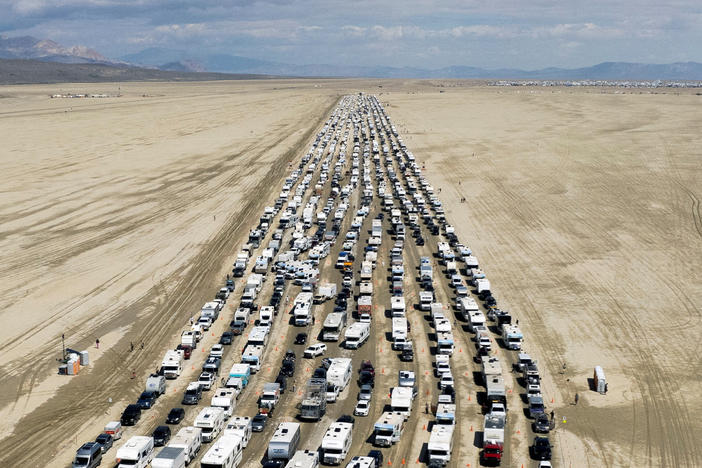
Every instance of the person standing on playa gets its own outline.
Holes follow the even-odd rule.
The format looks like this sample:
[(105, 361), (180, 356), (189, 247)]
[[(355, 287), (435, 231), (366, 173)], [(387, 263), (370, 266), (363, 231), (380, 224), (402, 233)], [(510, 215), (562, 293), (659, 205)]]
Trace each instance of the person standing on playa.
[(96, 342), (96, 348), (99, 349), (99, 346), (100, 342), (99, 338), (96, 338), (95, 344)]
[(579, 395), (580, 394), (576, 393), (574, 398), (575, 404), (576, 406), (578, 403), (579, 399)]

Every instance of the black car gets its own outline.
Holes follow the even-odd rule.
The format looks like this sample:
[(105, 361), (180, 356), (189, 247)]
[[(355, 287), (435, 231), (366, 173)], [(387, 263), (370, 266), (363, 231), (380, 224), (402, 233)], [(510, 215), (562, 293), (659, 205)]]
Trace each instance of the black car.
[(275, 459), (268, 459), (263, 463), (262, 468), (282, 468), (285, 466), (285, 462), (281, 460)]
[(341, 415), (337, 420), (337, 422), (349, 423), (353, 424), (355, 423), (355, 419), (353, 416), (349, 415)]
[(537, 415), (533, 424), (533, 428), (534, 432), (541, 433), (548, 433), (550, 430), (550, 421), (548, 415), (541, 413)]
[(368, 454), (368, 457), (370, 457), (374, 459), (376, 463), (375, 464), (376, 467), (380, 467), (383, 466), (383, 453), (379, 450), (370, 450)]
[(185, 415), (185, 409), (178, 407), (171, 409), (167, 416), (166, 421), (167, 424), (179, 424), (184, 419)]
[(414, 358), (414, 354), (412, 349), (404, 349), (400, 354), (399, 359), (404, 362), (412, 362)]
[(111, 435), (106, 433), (101, 433), (103, 434), (98, 435), (95, 441), (96, 443), (100, 445), (103, 454), (104, 453), (106, 452), (112, 447), (113, 443), (113, 439)]
[(318, 367), (320, 368), (316, 368), (312, 376), (312, 378), (321, 378), (326, 379), (327, 371), (328, 370), (322, 367)]
[(266, 415), (258, 414), (252, 418), (252, 431), (255, 432), (262, 432), (265, 428), (266, 423), (268, 419)]
[(273, 295), (270, 300), (269, 303), (269, 305), (275, 308), (278, 308), (279, 305), (281, 300), (281, 296), (279, 295)]
[(284, 355), (283, 360), (283, 362), (288, 361), (290, 361), (295, 362), (296, 358), (296, 354), (295, 353), (292, 349), (288, 349)]
[(368, 384), (372, 386), (373, 388), (374, 384), (374, 374), (367, 370), (364, 370), (359, 373), (359, 377), (358, 380), (360, 385)]
[(220, 344), (225, 345), (231, 345), (233, 341), (234, 336), (232, 332), (224, 332), (221, 337), (219, 341)]
[(155, 392), (149, 391), (142, 392), (137, 401), (137, 403), (141, 409), (150, 409), (155, 403), (157, 397)]
[(285, 360), (282, 364), (280, 371), (280, 373), (288, 377), (293, 377), (295, 373), (295, 361), (291, 360)]
[(281, 371), (278, 375), (275, 381), (275, 383), (279, 384), (280, 386), (280, 394), (285, 393), (286, 388), (287, 386), (286, 382), (287, 380), (287, 376)]
[(420, 236), (415, 239), (416, 246), (423, 246), (425, 245), (425, 241), (423, 237)]
[(298, 333), (295, 339), (295, 344), (300, 345), (302, 345), (306, 343), (307, 341), (307, 333)]
[(141, 414), (141, 409), (139, 405), (135, 404), (129, 404), (126, 408), (121, 416), (120, 421), (123, 426), (132, 426), (136, 424), (140, 420)]
[(549, 439), (547, 437), (543, 437), (537, 436), (534, 440), (532, 447), (531, 446), (532, 457), (537, 460), (551, 460), (551, 447)]
[(161, 425), (156, 428), (153, 433), (152, 436), (154, 440), (154, 446), (165, 446), (169, 441), (171, 437), (171, 430), (169, 426)]

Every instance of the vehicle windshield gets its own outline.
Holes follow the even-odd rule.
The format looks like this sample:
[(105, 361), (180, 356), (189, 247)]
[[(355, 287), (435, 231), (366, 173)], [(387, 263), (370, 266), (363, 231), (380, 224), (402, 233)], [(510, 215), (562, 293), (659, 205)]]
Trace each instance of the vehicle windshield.
[(83, 466), (88, 466), (88, 465), (90, 461), (90, 457), (81, 456), (77, 456), (74, 461), (75, 466), (76, 465)]
[(324, 449), (324, 453), (326, 454), (339, 455), (343, 452), (342, 451), (341, 449)]
[(138, 460), (121, 459), (119, 464), (122, 465), (129, 466), (136, 465), (138, 464)]
[(377, 429), (376, 432), (377, 435), (386, 436), (391, 436), (393, 433), (394, 432), (390, 429)]

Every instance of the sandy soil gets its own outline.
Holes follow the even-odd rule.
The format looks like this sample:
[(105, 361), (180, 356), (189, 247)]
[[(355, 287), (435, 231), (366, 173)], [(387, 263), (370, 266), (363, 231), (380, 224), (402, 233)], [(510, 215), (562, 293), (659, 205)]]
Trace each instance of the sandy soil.
[[(700, 95), (669, 93), (665, 95), (604, 93), (600, 90), (461, 88), (438, 90), (427, 86), (410, 93), (392, 90), (380, 97), (409, 148), (426, 166), (426, 173), (445, 205), (448, 217), (482, 262), (501, 306), (517, 316), (526, 336), (525, 348), (550, 372), (545, 385), (559, 421), (555, 441), (558, 466), (695, 466), (702, 455), (697, 441), (702, 430), (700, 419), (700, 349), (702, 290), (698, 272), (702, 266), (702, 223), (699, 199), (702, 195)], [(594, 365), (602, 365), (610, 384), (606, 397), (588, 389)], [(581, 396), (578, 406), (571, 405), (576, 391)]]
[[(279, 89), (269, 83), (121, 84), (122, 97), (107, 99), (47, 99), (56, 87), (7, 87), (2, 89), (3, 150), (0, 154), (2, 181), (0, 249), (3, 253), (0, 293), (0, 340), (4, 358), (0, 373), (3, 459), (7, 460), (22, 452), (31, 459), (61, 432), (70, 433), (107, 410), (109, 398), (137, 391), (139, 386), (129, 379), (132, 370), (152, 369), (167, 341), (212, 295), (229, 267), (230, 258), (271, 192), (279, 189), (290, 160), (300, 158), (310, 139), (337, 100), (336, 92), (308, 86), (304, 89)], [(61, 349), (61, 333), (71, 349), (89, 349), (94, 363), (76, 378), (55, 376)], [(116, 92), (117, 85), (64, 85), (60, 91)], [(136, 343), (136, 352), (129, 354), (130, 342)], [(102, 346), (95, 350), (95, 339), (100, 337)], [(55, 430), (40, 431), (50, 422)]]
[[(464, 88), (457, 82), (301, 81), (121, 85), (120, 99), (47, 99), (54, 92), (116, 93), (118, 84), (0, 87), (0, 126), (3, 130), (0, 248), (3, 256), (0, 302), (0, 335), (5, 358), (0, 369), (0, 460), (63, 466), (78, 446), (138, 395), (146, 378), (185, 323), (216, 290), (250, 226), (279, 189), (289, 161), (299, 158), (340, 94), (362, 90), (378, 94), (411, 151), (427, 165), (427, 175), (441, 193), (449, 218), (483, 263), (501, 305), (520, 317), (528, 351), (537, 357), (546, 373), (545, 390), (558, 416), (555, 466), (694, 466), (700, 454), (694, 442), (699, 431), (699, 344), (702, 289), (695, 275), (702, 263), (702, 224), (699, 207), (701, 127), (698, 95), (605, 94), (598, 90)], [(477, 430), (482, 421), (476, 402), (459, 402), (461, 421), (455, 466), (477, 465)], [(90, 350), (93, 363), (76, 377), (55, 376), (63, 332), (69, 347)], [(429, 435), (423, 428), (431, 417), (414, 411), (412, 433), (390, 452), (393, 460), (418, 458)], [(528, 466), (528, 421), (513, 412), (507, 466)], [(388, 373), (380, 376), (380, 388), (392, 386), (399, 363), (387, 353), (388, 343), (380, 338), (353, 358), (371, 358)], [(144, 434), (180, 397), (175, 387), (137, 430)], [(603, 365), (610, 384), (606, 397), (588, 390), (588, 380), (596, 364)], [(469, 377), (478, 367), (459, 360), (460, 390), (474, 396), (478, 388)], [(295, 335), (283, 324), (279, 341), (266, 358), (276, 364)], [(421, 350), (413, 367), (421, 375), (432, 357)], [(423, 346), (430, 326), (418, 320), (413, 326)], [(326, 427), (321, 424), (306, 437), (310, 449)], [(329, 417), (352, 410), (354, 394)], [(519, 388), (514, 387), (509, 406), (519, 408)], [(420, 378), (422, 393), (433, 385), (433, 376)], [(290, 401), (281, 417), (294, 417), (294, 400)], [(467, 334), (458, 340), (466, 354), (471, 345)], [(256, 396), (251, 392), (240, 404), (251, 407)], [(358, 431), (367, 434), (372, 421), (368, 417)], [(443, 285), (438, 295), (447, 303), (450, 295)], [(413, 250), (407, 260), (416, 264), (420, 252)], [(570, 404), (576, 391), (582, 397), (577, 407)], [(311, 368), (295, 379), (300, 387)], [(194, 363), (182, 382), (196, 374)], [(368, 448), (359, 438), (353, 447)], [(222, 319), (214, 333), (227, 327)], [(209, 336), (203, 350), (217, 339)], [(224, 317), (232, 314), (231, 300)]]

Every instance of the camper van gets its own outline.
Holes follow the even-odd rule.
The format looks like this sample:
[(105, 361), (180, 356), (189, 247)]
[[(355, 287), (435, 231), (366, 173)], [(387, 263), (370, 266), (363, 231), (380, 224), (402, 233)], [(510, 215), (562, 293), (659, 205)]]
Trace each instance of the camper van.
[(169, 447), (165, 447), (153, 458), (151, 465), (152, 468), (185, 468), (186, 464), (185, 451), (183, 448)]
[(214, 443), (202, 458), (200, 464), (201, 468), (237, 468), (242, 458), (242, 453), (243, 449), (240, 436), (230, 434), (222, 437)]
[(346, 458), (352, 442), (352, 436), (353, 424), (341, 422), (333, 422), (329, 427), (322, 440), (321, 449), (324, 464), (332, 464), (339, 465)]
[(341, 330), (345, 327), (347, 315), (346, 312), (332, 312), (324, 320), (322, 332), (322, 339), (325, 341), (338, 341), (341, 335)]
[(218, 407), (223, 409), (224, 413), (225, 420), (231, 416), (236, 405), (236, 401), (237, 391), (231, 388), (219, 388), (212, 397), (211, 402), (211, 407)]
[(332, 362), (327, 371), (327, 382), (337, 386), (339, 390), (339, 393), (345, 389), (349, 383), (353, 374), (352, 365), (352, 360), (349, 358), (332, 358)]
[(123, 446), (119, 448), (116, 454), (116, 459), (118, 464), (118, 468), (146, 468), (153, 458), (154, 454), (154, 441), (152, 437), (140, 436), (134, 436), (127, 441)]
[(345, 332), (345, 340), (344, 344), (347, 349), (356, 349), (363, 345), (368, 340), (370, 333), (370, 323), (358, 322), (354, 322)]
[(250, 417), (239, 416), (235, 416), (231, 418), (224, 431), (224, 437), (228, 434), (234, 434), (239, 435), (242, 439), (242, 447), (246, 448), (251, 438), (252, 432), (252, 421)]
[(315, 450), (298, 450), (285, 466), (285, 468), (319, 468), (319, 453)]
[(263, 351), (264, 350), (262, 345), (247, 345), (242, 355), (241, 360), (243, 364), (249, 364), (250, 368), (250, 372), (253, 374), (260, 370), (261, 366), (261, 362)]
[(403, 431), (405, 422), (405, 417), (403, 413), (390, 411), (391, 412), (384, 412), (374, 425), (374, 445), (382, 447), (388, 447), (399, 441)]
[(196, 417), (194, 425), (202, 430), (202, 442), (210, 442), (214, 440), (224, 428), (224, 410), (220, 407), (205, 407)]
[(167, 446), (169, 447), (182, 448), (185, 453), (186, 464), (191, 462), (197, 455), (201, 447), (201, 438), (202, 430), (197, 427), (190, 426), (188, 427), (181, 428), (175, 436), (171, 438), (170, 442)]
[(275, 432), (269, 442), (267, 456), (270, 459), (282, 459), (286, 460), (292, 458), (298, 446), (300, 438), (300, 424), (291, 422), (281, 422), (278, 426)]
[(432, 429), (428, 445), (428, 450), (429, 462), (437, 462), (442, 465), (446, 465), (450, 462), (452, 450), (454, 425), (447, 425), (435, 424)]

